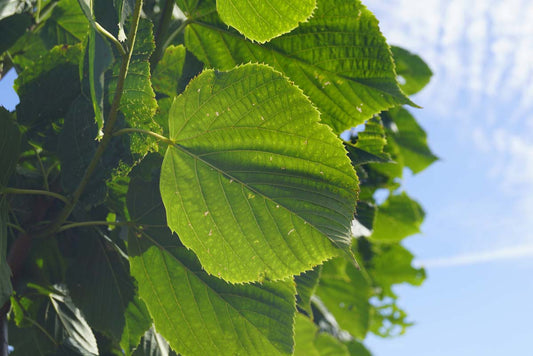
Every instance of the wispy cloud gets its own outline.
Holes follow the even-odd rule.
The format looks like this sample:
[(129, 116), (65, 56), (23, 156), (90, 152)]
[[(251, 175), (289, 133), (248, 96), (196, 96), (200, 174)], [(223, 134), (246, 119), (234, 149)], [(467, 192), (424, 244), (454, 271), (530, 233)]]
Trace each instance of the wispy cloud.
[(419, 265), (428, 268), (438, 268), (463, 266), (494, 262), (504, 260), (514, 260), (524, 258), (533, 258), (533, 244), (525, 244), (527, 245), (522, 245), (511, 247), (474, 253), (463, 254), (454, 256), (424, 260), (416, 262)]

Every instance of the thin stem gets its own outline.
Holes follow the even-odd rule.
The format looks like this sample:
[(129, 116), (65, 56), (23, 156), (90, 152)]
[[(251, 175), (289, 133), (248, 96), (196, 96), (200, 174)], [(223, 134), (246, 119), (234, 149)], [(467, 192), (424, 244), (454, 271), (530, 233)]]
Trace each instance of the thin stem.
[(172, 18), (172, 14), (175, 3), (174, 0), (166, 0), (163, 10), (161, 19), (155, 35), (156, 43), (155, 49), (150, 59), (150, 65), (152, 72), (159, 61), (162, 57), (163, 53), (166, 48), (165, 43), (167, 42), (163, 42), (164, 38), (168, 31)]
[(180, 34), (191, 21), (192, 20), (186, 19), (188, 20), (183, 21), (178, 28), (169, 35), (165, 42), (163, 46), (163, 48), (167, 48), (172, 42), (177, 35)]
[(71, 213), (84, 191), (93, 173), (97, 167), (103, 154), (110, 142), (113, 136), (113, 129), (117, 119), (121, 99), (123, 93), (124, 85), (133, 51), (143, 3), (143, 0), (137, 0), (135, 4), (134, 12), (129, 33), (127, 46), (128, 50), (127, 54), (123, 57), (116, 88), (109, 114), (104, 130), (103, 136), (92, 159), (87, 168), (78, 186), (72, 196), (71, 204), (64, 207), (55, 220), (55, 222), (36, 236), (47, 236), (51, 235), (58, 230)]
[(136, 132), (139, 133), (143, 133), (154, 137), (161, 141), (166, 143), (170, 145), (174, 145), (175, 143), (174, 141), (164, 136), (151, 131), (135, 128), (126, 128), (115, 131), (112, 136), (118, 136), (123, 134)]
[(67, 197), (64, 196), (60, 194), (54, 192), (43, 190), (20, 189), (17, 188), (7, 187), (0, 193), (1, 194), (28, 195), (43, 195), (53, 197), (62, 201), (68, 206), (70, 205), (70, 202)]
[(96, 28), (98, 32), (99, 32), (104, 36), (111, 40), (117, 49), (120, 53), (122, 57), (126, 56), (127, 54), (124, 48), (118, 39), (110, 33), (103, 27), (97, 22), (94, 22)]
[(33, 148), (39, 164), (41, 172), (43, 176), (43, 183), (45, 190), (49, 191), (50, 190), (48, 180), (47, 174), (45, 169), (41, 158), (38, 149), (34, 146), (32, 145)]
[(79, 227), (94, 226), (125, 226), (130, 225), (133, 223), (131, 222), (118, 222), (98, 221), (86, 221), (82, 222), (78, 222), (64, 225), (60, 227), (57, 231), (57, 232), (61, 232), (70, 229)]
[(40, 21), (40, 17), (41, 7), (42, 5), (41, 0), (37, 0), (37, 8), (35, 17), (36, 19), (36, 23), (39, 23)]
[(26, 231), (19, 226), (8, 222), (6, 224), (7, 227), (10, 227), (22, 233), (26, 233)]

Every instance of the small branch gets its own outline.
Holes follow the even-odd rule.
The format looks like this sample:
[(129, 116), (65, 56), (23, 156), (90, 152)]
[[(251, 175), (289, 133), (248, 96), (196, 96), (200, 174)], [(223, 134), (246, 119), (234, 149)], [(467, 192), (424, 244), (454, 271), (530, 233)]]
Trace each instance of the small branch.
[(164, 38), (168, 31), (172, 18), (172, 14), (175, 3), (175, 0), (166, 0), (163, 10), (161, 19), (155, 35), (155, 42), (156, 46), (154, 51), (150, 58), (150, 63), (151, 71), (155, 70), (155, 67), (161, 58), (163, 54), (166, 47), (166, 42), (163, 42)]
[(18, 231), (18, 232), (22, 233), (26, 233), (26, 231), (22, 228), (19, 226), (18, 225), (7, 222), (6, 225), (6, 226)]
[(97, 30), (99, 32), (104, 36), (113, 42), (113, 43), (117, 49), (120, 53), (122, 57), (125, 57), (127, 54), (124, 48), (118, 39), (116, 38), (104, 28), (97, 22), (95, 21), (94, 23)]
[(62, 201), (68, 206), (70, 205), (70, 202), (67, 197), (64, 196), (60, 194), (44, 190), (19, 189), (18, 188), (6, 187), (0, 194), (27, 195), (43, 195), (52, 197), (58, 199)]
[(89, 182), (92, 175), (100, 162), (102, 156), (110, 142), (113, 136), (113, 129), (117, 119), (125, 81), (128, 71), (135, 43), (143, 2), (143, 0), (137, 0), (135, 6), (127, 43), (128, 52), (122, 59), (121, 65), (116, 88), (114, 96), (104, 130), (103, 136), (92, 159), (87, 168), (78, 186), (74, 192), (72, 197), (72, 201), (70, 205), (64, 207), (55, 220), (49, 227), (36, 236), (49, 236), (57, 231), (68, 217), (79, 200)]
[(83, 222), (78, 222), (64, 225), (60, 227), (57, 231), (57, 232), (61, 232), (70, 229), (79, 227), (94, 226), (126, 226), (134, 224), (131, 222), (119, 222), (97, 221), (85, 221)]
[(182, 32), (191, 21), (188, 19), (184, 21), (183, 21), (177, 29), (169, 35), (165, 42), (163, 46), (163, 48), (167, 48), (172, 42), (176, 36)]
[(41, 172), (43, 176), (43, 184), (46, 191), (50, 191), (47, 174), (45, 169), (41, 158), (38, 149), (34, 146), (32, 145), (33, 148), (39, 164)]
[(117, 136), (122, 135), (128, 133), (134, 133), (132, 132), (143, 133), (152, 136), (163, 142), (164, 142), (170, 145), (174, 145), (176, 143), (170, 139), (166, 137), (151, 131), (135, 128), (126, 128), (115, 131), (112, 136)]

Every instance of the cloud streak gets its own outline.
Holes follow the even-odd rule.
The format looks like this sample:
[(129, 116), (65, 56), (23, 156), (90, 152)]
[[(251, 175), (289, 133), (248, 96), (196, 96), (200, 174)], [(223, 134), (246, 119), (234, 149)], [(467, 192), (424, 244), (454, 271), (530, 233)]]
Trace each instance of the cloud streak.
[(515, 260), (525, 258), (533, 258), (533, 244), (525, 244), (516, 246), (474, 253), (463, 254), (449, 257), (431, 259), (418, 261), (418, 265), (428, 268), (442, 268), (451, 267), (466, 266), (499, 261), (506, 260)]

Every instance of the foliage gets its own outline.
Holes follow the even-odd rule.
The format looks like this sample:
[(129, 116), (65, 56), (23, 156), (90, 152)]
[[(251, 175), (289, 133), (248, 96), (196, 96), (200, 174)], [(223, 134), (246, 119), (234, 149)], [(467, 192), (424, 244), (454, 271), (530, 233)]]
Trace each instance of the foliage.
[[(13, 113), (0, 107), (0, 328), (7, 328), (13, 355), (276, 355), (370, 355), (362, 343), (369, 332), (384, 336), (399, 334), (410, 324), (392, 288), (398, 283), (422, 284), (425, 272), (412, 266), (413, 255), (400, 244), (405, 237), (417, 233), (425, 213), (400, 187), (404, 167), (417, 174), (437, 159), (427, 146), (425, 133), (403, 104), (417, 106), (407, 97), (426, 85), (432, 73), (420, 57), (386, 43), (374, 15), (357, 0), (260, 0), (1, 0), (0, 5), (0, 76), (14, 67), (18, 76), (15, 87), (21, 101)], [(388, 190), (385, 202), (375, 200), (377, 190)]]

